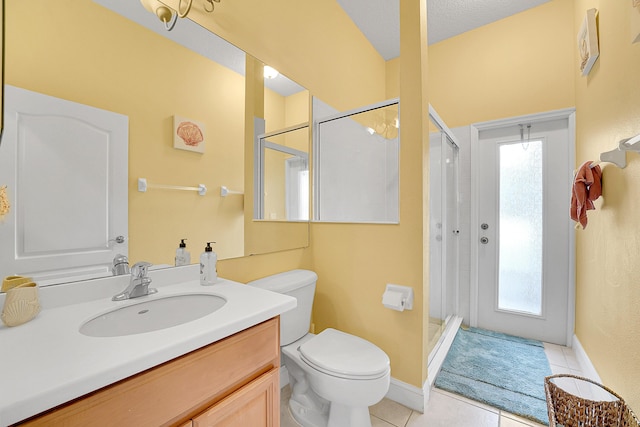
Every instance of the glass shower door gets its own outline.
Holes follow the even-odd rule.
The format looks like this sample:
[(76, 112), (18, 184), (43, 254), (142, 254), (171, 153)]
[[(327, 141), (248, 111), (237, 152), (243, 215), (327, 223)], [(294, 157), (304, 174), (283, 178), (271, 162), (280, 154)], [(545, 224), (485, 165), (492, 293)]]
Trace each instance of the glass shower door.
[(458, 262), (458, 148), (449, 136), (443, 131), (430, 132), (430, 162), (429, 166), (430, 182), (430, 301), (428, 329), (428, 350), (430, 355), (434, 354), (438, 347), (447, 324), (447, 320), (454, 314), (457, 300)]

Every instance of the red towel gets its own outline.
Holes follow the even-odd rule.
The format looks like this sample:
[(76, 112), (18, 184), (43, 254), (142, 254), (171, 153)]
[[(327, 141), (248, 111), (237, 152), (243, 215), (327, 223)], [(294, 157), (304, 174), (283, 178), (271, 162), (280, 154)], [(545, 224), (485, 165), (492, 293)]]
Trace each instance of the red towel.
[(573, 184), (570, 211), (571, 219), (581, 224), (584, 230), (587, 225), (587, 211), (596, 209), (593, 202), (599, 198), (602, 193), (602, 184), (601, 179), (602, 173), (599, 164), (591, 168), (592, 161), (587, 161), (580, 167), (575, 175)]

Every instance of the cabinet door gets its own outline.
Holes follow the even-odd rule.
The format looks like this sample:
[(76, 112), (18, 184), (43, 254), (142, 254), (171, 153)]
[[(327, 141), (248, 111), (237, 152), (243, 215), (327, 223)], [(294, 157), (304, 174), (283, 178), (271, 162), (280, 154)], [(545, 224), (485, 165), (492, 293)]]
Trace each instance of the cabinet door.
[(193, 427), (276, 427), (280, 426), (279, 399), (279, 374), (278, 369), (273, 369), (230, 395), (203, 413), (193, 419)]

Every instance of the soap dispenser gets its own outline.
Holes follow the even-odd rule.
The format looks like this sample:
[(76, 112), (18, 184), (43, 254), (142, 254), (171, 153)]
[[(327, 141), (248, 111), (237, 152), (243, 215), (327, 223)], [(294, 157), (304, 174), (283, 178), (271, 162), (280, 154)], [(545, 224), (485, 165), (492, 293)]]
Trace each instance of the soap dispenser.
[(184, 241), (187, 239), (181, 239), (181, 242), (176, 250), (175, 262), (175, 266), (182, 266), (191, 264), (191, 259), (190, 252), (186, 250), (186, 245)]
[(207, 242), (207, 245), (204, 250), (200, 257), (200, 284), (204, 286), (213, 285), (217, 280), (217, 272), (216, 268), (217, 258), (217, 254), (215, 253), (210, 245), (216, 242)]

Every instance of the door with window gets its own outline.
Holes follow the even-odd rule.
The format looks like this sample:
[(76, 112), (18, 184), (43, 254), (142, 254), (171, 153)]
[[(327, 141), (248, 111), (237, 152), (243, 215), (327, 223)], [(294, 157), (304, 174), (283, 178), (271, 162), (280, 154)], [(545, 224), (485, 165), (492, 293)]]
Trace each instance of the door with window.
[(477, 326), (514, 335), (565, 345), (569, 336), (570, 288), (570, 273), (572, 236), (569, 215), (569, 200), (572, 175), (572, 151), (570, 145), (569, 120), (565, 118), (539, 122), (518, 124), (479, 131), (478, 147), (478, 193)]

